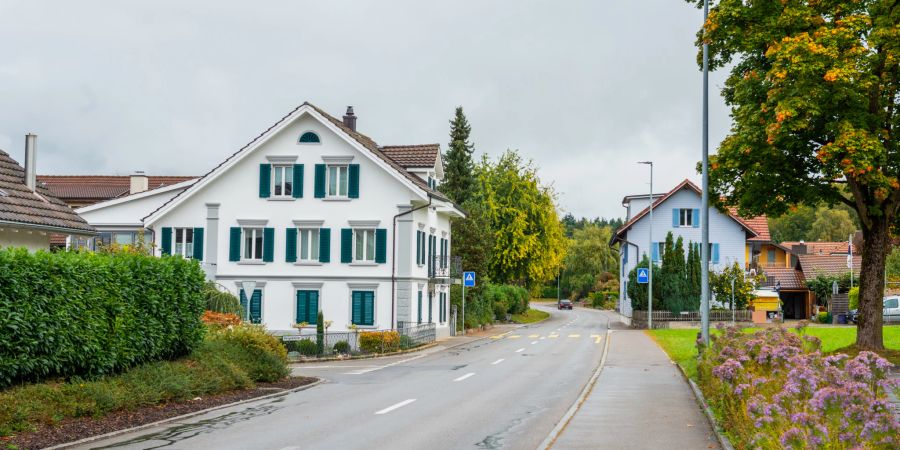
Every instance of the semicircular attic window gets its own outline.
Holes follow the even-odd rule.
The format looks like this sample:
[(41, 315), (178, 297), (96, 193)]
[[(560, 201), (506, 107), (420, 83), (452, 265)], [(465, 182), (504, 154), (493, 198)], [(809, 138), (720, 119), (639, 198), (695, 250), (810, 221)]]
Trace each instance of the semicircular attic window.
[(308, 131), (302, 134), (299, 139), (299, 143), (304, 144), (316, 143), (320, 143), (320, 138), (316, 133)]

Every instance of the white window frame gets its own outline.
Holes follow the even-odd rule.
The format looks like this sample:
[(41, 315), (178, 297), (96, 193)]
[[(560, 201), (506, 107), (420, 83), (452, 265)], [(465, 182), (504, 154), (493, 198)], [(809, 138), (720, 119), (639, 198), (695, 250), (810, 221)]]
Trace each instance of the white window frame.
[[(326, 164), (326, 175), (325, 179), (326, 183), (326, 198), (349, 198), (349, 164)], [(343, 189), (343, 195), (341, 192), (341, 173), (345, 173)], [(331, 188), (332, 180), (336, 175), (335, 186), (335, 192), (333, 193)], [(335, 175), (332, 175), (332, 169), (335, 169)]]
[[(261, 262), (263, 259), (263, 253), (265, 245), (264, 228), (248, 226), (249, 227), (242, 227), (241, 238), (241, 261)], [(250, 246), (251, 244), (250, 253), (251, 257), (247, 258), (247, 244), (248, 232), (251, 233)], [(260, 238), (259, 242), (259, 246), (256, 245), (257, 241), (257, 236)], [(251, 256), (258, 254), (258, 259)]]
[[(193, 258), (194, 228), (172, 228), (172, 255), (179, 255), (186, 259)], [(190, 243), (187, 242), (187, 237), (189, 231), (191, 235)], [(179, 242), (178, 235), (181, 231), (181, 242)], [(178, 245), (182, 245), (179, 252)]]
[[(303, 262), (315, 262), (319, 261), (320, 227), (302, 227), (298, 228), (297, 245), (297, 260)], [(303, 249), (304, 235), (306, 235), (308, 250), (306, 254), (301, 250)]]
[(679, 208), (679, 227), (683, 227), (688, 228), (693, 227), (693, 209), (687, 208)]
[[(282, 198), (292, 198), (294, 189), (296, 188), (293, 184), (293, 175), (294, 165), (280, 164), (274, 165), (273, 163), (272, 167), (271, 184), (272, 182), (271, 191), (273, 197)], [(277, 172), (280, 172), (282, 179), (280, 185), (277, 181)], [(291, 193), (286, 193), (286, 188), (289, 184), (292, 188)], [(289, 170), (290, 172), (290, 177), (285, 176)], [(280, 188), (281, 193), (277, 193), (277, 188)]]
[[(353, 262), (364, 263), (375, 263), (376, 243), (376, 228), (353, 228)], [(362, 247), (363, 258), (359, 258), (358, 250), (357, 246), (360, 233), (362, 233), (363, 240)], [(372, 255), (367, 255), (369, 247), (369, 243), (371, 243), (371, 254)]]

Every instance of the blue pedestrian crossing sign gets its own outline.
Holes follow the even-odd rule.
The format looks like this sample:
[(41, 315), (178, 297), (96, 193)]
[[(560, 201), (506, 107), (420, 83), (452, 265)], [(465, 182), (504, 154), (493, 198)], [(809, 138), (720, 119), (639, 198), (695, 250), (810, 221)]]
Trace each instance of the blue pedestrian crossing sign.
[(647, 268), (638, 268), (637, 271), (637, 282), (640, 284), (645, 284), (649, 283), (649, 269)]
[(475, 285), (475, 281), (476, 277), (474, 271), (469, 271), (467, 272), (463, 272), (463, 285), (466, 287), (474, 287)]

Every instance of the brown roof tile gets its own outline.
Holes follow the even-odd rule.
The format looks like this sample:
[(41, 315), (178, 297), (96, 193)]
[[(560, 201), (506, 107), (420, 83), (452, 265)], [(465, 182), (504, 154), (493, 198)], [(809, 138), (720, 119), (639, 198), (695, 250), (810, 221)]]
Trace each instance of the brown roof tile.
[[(130, 176), (80, 175), (37, 175), (38, 180), (59, 198), (65, 200), (90, 200), (103, 201), (128, 195), (130, 190)], [(148, 176), (148, 183), (149, 189), (154, 189), (175, 184), (192, 179), (197, 178), (196, 176)]]
[[(845, 274), (849, 272), (846, 255), (808, 255), (798, 255), (798, 268), (803, 272), (805, 279), (812, 279), (819, 275), (825, 275), (829, 276)], [(861, 256), (853, 256), (853, 272), (858, 275), (860, 270), (861, 260)]]
[(93, 234), (94, 229), (65, 203), (59, 199), (49, 190), (42, 186), (37, 186), (37, 193), (31, 191), (24, 183), (24, 169), (4, 151), (0, 150), (0, 191), (0, 221), (13, 222), (25, 225), (34, 225), (44, 227), (50, 227), (77, 232)]
[(381, 151), (390, 158), (405, 168), (415, 168), (434, 167), (437, 161), (440, 145), (438, 144), (425, 144), (422, 145), (385, 146), (381, 147)]
[[(748, 241), (755, 241), (766, 242), (771, 241), (771, 237), (767, 217), (764, 215), (748, 218), (742, 218), (743, 221), (751, 228), (756, 231), (757, 236), (748, 239)], [(729, 211), (732, 216), (740, 217), (736, 208), (730, 206)]]
[(772, 267), (763, 269), (763, 273), (765, 276), (765, 280), (762, 284), (764, 286), (773, 287), (780, 283), (781, 289), (804, 289), (806, 288), (803, 275), (801, 271), (791, 268), (780, 268)]
[[(806, 246), (806, 254), (813, 255), (832, 255), (836, 254), (841, 255), (846, 255), (848, 250), (848, 242), (805, 242), (802, 244)], [(783, 242), (780, 244), (793, 253), (800, 244), (801, 242)], [(854, 254), (857, 254), (857, 249), (853, 247)]]

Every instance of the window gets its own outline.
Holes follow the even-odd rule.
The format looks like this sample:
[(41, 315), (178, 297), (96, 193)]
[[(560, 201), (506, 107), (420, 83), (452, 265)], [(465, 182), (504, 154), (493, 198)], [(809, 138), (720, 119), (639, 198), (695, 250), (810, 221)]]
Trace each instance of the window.
[(242, 308), (245, 315), (244, 319), (249, 321), (254, 324), (258, 324), (261, 323), (261, 301), (262, 291), (259, 289), (255, 289), (252, 294), (248, 305), (248, 300), (245, 291), (241, 288), (239, 297)]
[(374, 262), (375, 258), (375, 249), (376, 245), (375, 238), (375, 229), (354, 229), (354, 260), (364, 262)]
[(693, 209), (679, 209), (679, 226), (684, 227), (693, 227)]
[(303, 144), (314, 143), (320, 143), (320, 138), (316, 133), (312, 132), (306, 132), (301, 135), (299, 139), (299, 143)]
[(890, 298), (886, 300), (885, 299), (883, 308), (887, 309), (891, 309), (898, 308), (898, 305), (900, 305), (900, 299), (896, 298)]
[(351, 298), (351, 321), (353, 325), (374, 326), (374, 291), (352, 291)]
[(291, 197), (293, 193), (293, 171), (294, 169), (292, 165), (286, 165), (284, 166), (273, 166), (273, 192), (275, 197)]
[(319, 240), (320, 230), (316, 228), (313, 229), (300, 229), (298, 233), (298, 240), (299, 260), (304, 261), (319, 261)]
[(193, 228), (174, 228), (174, 252), (171, 254), (180, 255), (185, 258), (193, 258), (194, 240), (194, 232)]
[(315, 290), (298, 290), (296, 293), (296, 312), (295, 323), (300, 323), (305, 322), (310, 325), (316, 325), (319, 309), (318, 304), (319, 292)]
[(345, 165), (331, 165), (327, 167), (327, 197), (348, 197), (348, 191), (349, 167)]
[(776, 261), (776, 252), (774, 249), (771, 249), (767, 250), (767, 262), (771, 264), (775, 263)]
[(263, 228), (243, 228), (243, 250), (242, 252), (243, 260), (263, 260)]

